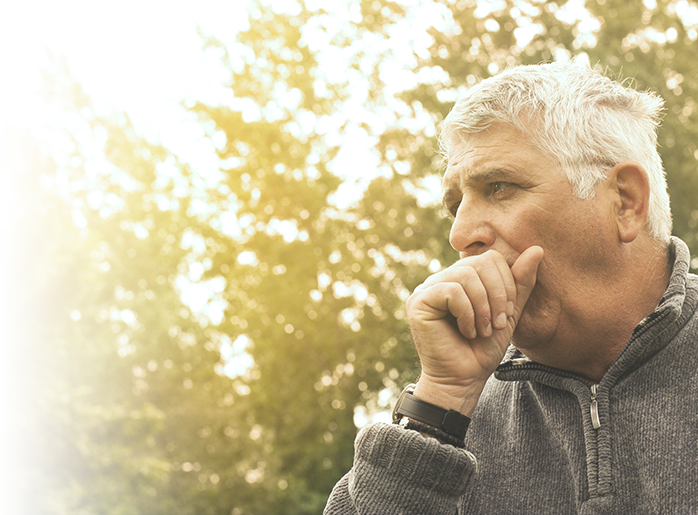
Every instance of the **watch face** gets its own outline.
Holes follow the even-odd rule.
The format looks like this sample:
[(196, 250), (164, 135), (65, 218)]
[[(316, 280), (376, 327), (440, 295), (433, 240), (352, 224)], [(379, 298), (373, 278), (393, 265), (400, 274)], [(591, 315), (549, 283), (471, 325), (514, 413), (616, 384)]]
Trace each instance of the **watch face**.
[(398, 413), (404, 399), (407, 394), (412, 394), (416, 388), (416, 384), (408, 384), (403, 390), (394, 406), (392, 413), (392, 420), (393, 424), (399, 424), (404, 415)]

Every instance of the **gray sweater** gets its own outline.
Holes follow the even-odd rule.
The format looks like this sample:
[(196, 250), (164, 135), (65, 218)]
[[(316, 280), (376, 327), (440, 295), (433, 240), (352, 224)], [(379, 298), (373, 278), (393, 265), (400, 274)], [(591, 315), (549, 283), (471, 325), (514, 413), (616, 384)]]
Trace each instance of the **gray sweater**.
[[(494, 376), (489, 380), (472, 417), (463, 450), (422, 437), (419, 433), (388, 424), (373, 424), (361, 430), (355, 442), (354, 468), (337, 483), (328, 501), (325, 514), (526, 514), (563, 513), (681, 514), (698, 513), (698, 277), (688, 273), (690, 255), (684, 243), (672, 237), (671, 253), (674, 264), (670, 282), (658, 309), (637, 326), (629, 342), (598, 385), (594, 396), (591, 383), (573, 374), (533, 363), (512, 347)], [(600, 425), (595, 430), (590, 409), (595, 399)]]

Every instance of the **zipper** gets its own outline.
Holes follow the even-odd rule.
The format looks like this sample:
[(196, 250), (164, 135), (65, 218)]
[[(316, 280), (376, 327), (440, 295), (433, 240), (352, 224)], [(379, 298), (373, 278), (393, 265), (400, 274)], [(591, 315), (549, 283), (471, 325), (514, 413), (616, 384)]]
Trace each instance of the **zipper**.
[(590, 412), (592, 424), (594, 429), (599, 429), (601, 425), (599, 417), (598, 407), (598, 403), (596, 398), (598, 385), (594, 384), (591, 387), (591, 393)]
[[(529, 360), (526, 358), (519, 358), (498, 367), (498, 371), (507, 372), (517, 370), (538, 370), (562, 377), (576, 379), (580, 380), (581, 378), (575, 374), (563, 370), (551, 368)], [(599, 416), (598, 403), (596, 396), (598, 392), (598, 384), (592, 384), (590, 387), (591, 393), (590, 412), (593, 429), (599, 429), (601, 425)]]
[(531, 361), (527, 358), (517, 358), (498, 366), (497, 371), (505, 372), (526, 370), (529, 371), (542, 371), (559, 377), (573, 379), (580, 379), (580, 376), (573, 373), (539, 364), (539, 363)]

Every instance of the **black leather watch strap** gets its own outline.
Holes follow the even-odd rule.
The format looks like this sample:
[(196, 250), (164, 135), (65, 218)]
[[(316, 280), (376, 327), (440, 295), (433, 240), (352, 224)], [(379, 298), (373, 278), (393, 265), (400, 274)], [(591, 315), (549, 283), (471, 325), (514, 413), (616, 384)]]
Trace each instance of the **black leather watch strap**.
[(460, 439), (464, 439), (470, 420), (468, 417), (454, 410), (447, 410), (417, 398), (413, 394), (416, 385), (410, 384), (403, 391), (397, 402), (393, 411), (393, 423), (399, 423), (403, 417), (407, 417), (443, 431), (448, 434)]

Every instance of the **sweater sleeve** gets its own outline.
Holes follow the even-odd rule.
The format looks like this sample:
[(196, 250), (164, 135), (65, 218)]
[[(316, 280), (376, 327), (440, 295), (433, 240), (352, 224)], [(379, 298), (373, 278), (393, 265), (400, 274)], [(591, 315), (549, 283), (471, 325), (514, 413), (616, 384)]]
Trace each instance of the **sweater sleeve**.
[(417, 432), (404, 429), (398, 426), (386, 424), (372, 424), (361, 430), (356, 439), (354, 463), (352, 470), (340, 480), (334, 488), (324, 511), (325, 515), (402, 514), (456, 514), (458, 502), (476, 471), (476, 460), (470, 453), (425, 437)]

